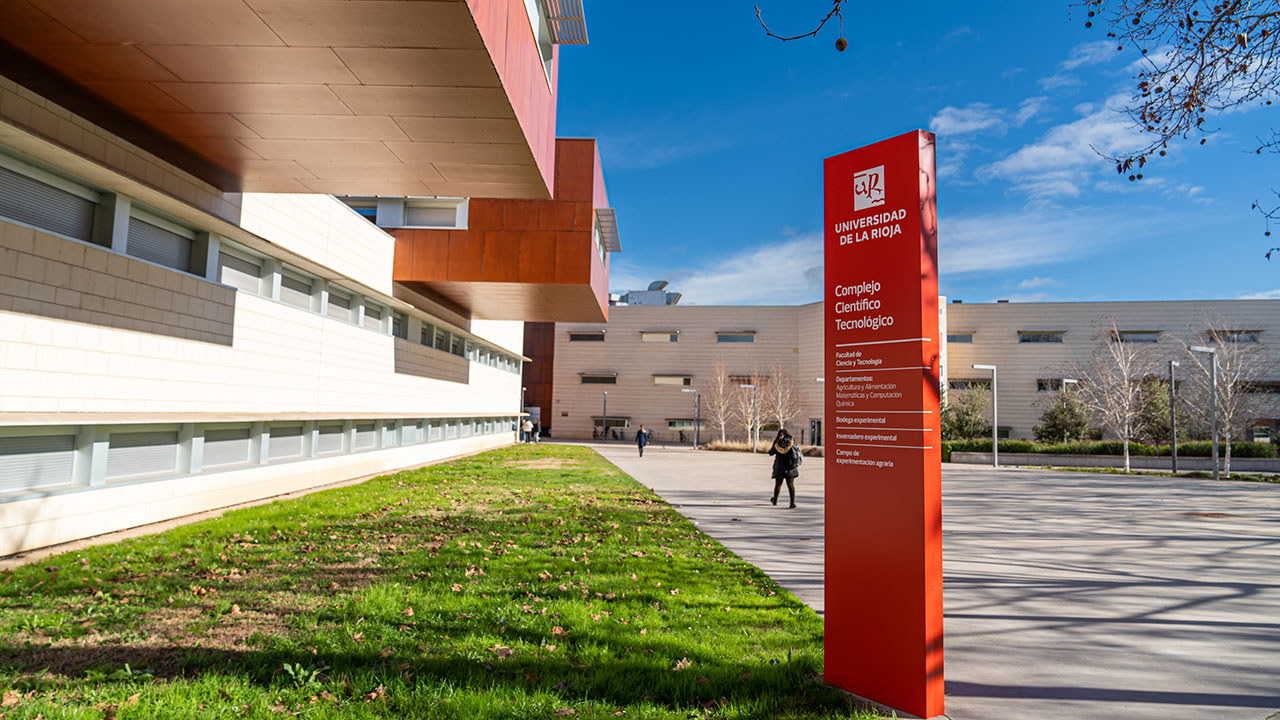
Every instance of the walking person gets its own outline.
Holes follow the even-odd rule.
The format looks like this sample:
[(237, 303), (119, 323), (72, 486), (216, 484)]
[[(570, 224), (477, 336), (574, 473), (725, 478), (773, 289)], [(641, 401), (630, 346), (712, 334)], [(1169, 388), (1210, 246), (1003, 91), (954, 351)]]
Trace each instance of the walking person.
[(533, 441), (533, 424), (529, 419), (525, 419), (522, 424), (523, 436), (523, 442), (530, 443)]
[(640, 457), (643, 457), (644, 448), (649, 444), (649, 433), (645, 428), (642, 424), (636, 434), (636, 438), (635, 440), (638, 447)]
[(790, 500), (789, 508), (795, 508), (795, 480), (798, 476), (798, 469), (802, 461), (803, 456), (792, 435), (785, 429), (780, 429), (777, 436), (769, 450), (769, 455), (774, 456), (773, 467), (773, 478), (775, 482), (771, 503), (776, 506), (782, 484), (785, 480), (788, 489)]

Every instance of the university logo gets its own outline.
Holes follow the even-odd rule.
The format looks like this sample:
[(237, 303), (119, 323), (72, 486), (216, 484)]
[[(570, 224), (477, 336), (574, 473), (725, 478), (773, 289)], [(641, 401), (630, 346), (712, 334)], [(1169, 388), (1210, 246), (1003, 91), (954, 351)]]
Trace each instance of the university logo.
[(855, 173), (854, 178), (854, 210), (859, 211), (882, 205), (885, 201), (884, 165), (873, 168)]

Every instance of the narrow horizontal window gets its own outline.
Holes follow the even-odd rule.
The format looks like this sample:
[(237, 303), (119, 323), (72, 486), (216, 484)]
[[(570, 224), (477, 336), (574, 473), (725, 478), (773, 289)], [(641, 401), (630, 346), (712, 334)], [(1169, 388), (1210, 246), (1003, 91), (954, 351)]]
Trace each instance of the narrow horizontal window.
[(675, 343), (679, 341), (679, 333), (676, 331), (660, 331), (656, 332), (641, 332), (641, 341), (647, 343)]
[(354, 450), (366, 450), (375, 447), (377, 439), (377, 428), (375, 423), (371, 422), (365, 423), (357, 423), (355, 426), (355, 435)]
[(1154, 344), (1159, 342), (1159, 331), (1120, 331), (1112, 333), (1111, 338), (1113, 342), (1134, 343), (1143, 343)]
[(205, 429), (204, 437), (202, 468), (214, 468), (241, 465), (250, 463), (250, 428), (220, 429)]
[[(629, 428), (631, 423), (631, 417), (610, 416), (607, 417), (607, 423), (605, 427), (618, 429)], [(593, 426), (597, 429), (601, 427), (603, 418), (599, 416), (593, 416)]]
[(126, 254), (183, 272), (190, 272), (193, 239), (173, 230), (135, 216), (130, 218), (126, 250)]
[(299, 426), (273, 427), (269, 429), (269, 437), (268, 454), (269, 460), (274, 461), (301, 457), (303, 453), (304, 442), (303, 427)]
[(947, 333), (947, 343), (968, 344), (972, 344), (974, 341), (974, 333)]
[(653, 381), (654, 385), (683, 386), (687, 386), (691, 385), (691, 376), (683, 375), (653, 375)]
[(1051, 378), (1049, 379), (1037, 379), (1037, 392), (1058, 392), (1062, 391), (1064, 387), (1064, 383), (1062, 379), (1057, 379)]
[(755, 332), (716, 332), (716, 343), (755, 343)]
[(170, 474), (175, 473), (178, 447), (178, 433), (174, 431), (154, 431), (150, 432), (114, 432), (110, 434), (105, 478), (112, 480)]
[(328, 294), (328, 305), (326, 309), (326, 314), (330, 317), (350, 322), (352, 313), (352, 297), (338, 290), (331, 288)]
[(981, 390), (985, 391), (990, 389), (991, 385), (990, 379), (976, 379), (954, 378), (948, 381), (948, 388), (951, 390)]
[(1260, 342), (1261, 330), (1229, 330), (1227, 331), (1210, 331), (1209, 336), (1211, 342), (1219, 342), (1237, 344), (1255, 344)]
[(323, 424), (318, 428), (317, 455), (325, 455), (339, 453), (344, 450), (345, 440), (344, 424)]
[(617, 378), (616, 374), (582, 374), (580, 377), (580, 384), (607, 384), (612, 385), (617, 384)]
[(363, 325), (366, 329), (380, 330), (383, 315), (385, 311), (381, 306), (374, 305), (370, 303), (366, 303), (364, 310)]
[(280, 300), (287, 304), (305, 309), (311, 309), (312, 280), (303, 276), (286, 272), (281, 274)]
[(262, 264), (224, 251), (219, 253), (219, 281), (224, 284), (246, 292), (261, 294), (261, 284)]
[[(0, 216), (43, 230), (79, 240), (91, 241), (96, 202), (77, 193), (73, 193), (0, 166)], [(97, 196), (85, 190), (83, 194)]]
[(1018, 333), (1018, 343), (1064, 343), (1064, 332), (1023, 331)]
[(74, 448), (75, 440), (74, 435), (53, 435), (0, 438), (0, 493), (19, 492), (73, 483)]
[(605, 331), (587, 331), (585, 332), (569, 332), (569, 342), (603, 342), (605, 339)]

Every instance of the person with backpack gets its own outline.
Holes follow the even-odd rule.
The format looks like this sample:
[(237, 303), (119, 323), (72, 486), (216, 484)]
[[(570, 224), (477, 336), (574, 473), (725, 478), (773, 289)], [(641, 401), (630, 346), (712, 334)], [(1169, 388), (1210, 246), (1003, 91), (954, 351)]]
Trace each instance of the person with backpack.
[(795, 508), (795, 480), (798, 476), (798, 469), (803, 460), (803, 456), (792, 435), (785, 429), (780, 429), (777, 436), (769, 450), (769, 455), (774, 456), (773, 467), (773, 478), (775, 482), (771, 503), (776, 506), (782, 484), (785, 480), (790, 496), (790, 508)]

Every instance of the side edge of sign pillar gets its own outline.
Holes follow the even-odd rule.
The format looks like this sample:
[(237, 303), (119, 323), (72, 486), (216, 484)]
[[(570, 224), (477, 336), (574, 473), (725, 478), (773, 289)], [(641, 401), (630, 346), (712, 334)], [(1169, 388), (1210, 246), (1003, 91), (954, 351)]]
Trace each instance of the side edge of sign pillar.
[(824, 160), (825, 229), (825, 373), (826, 481), (825, 678), (828, 683), (901, 711), (928, 718), (944, 713), (943, 690), (940, 420), (935, 137), (918, 130)]

